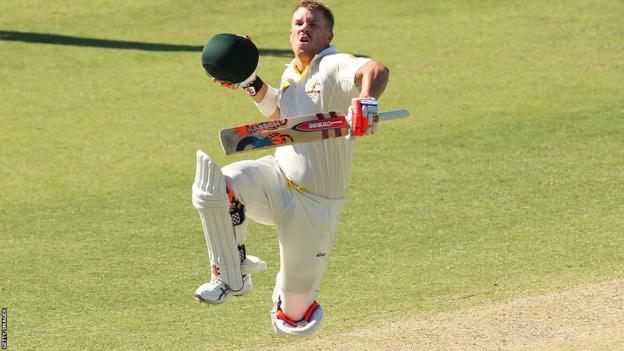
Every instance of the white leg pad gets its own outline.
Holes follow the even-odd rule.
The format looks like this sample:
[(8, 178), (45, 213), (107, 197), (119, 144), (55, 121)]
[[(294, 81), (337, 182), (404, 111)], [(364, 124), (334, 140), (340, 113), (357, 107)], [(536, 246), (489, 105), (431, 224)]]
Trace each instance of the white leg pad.
[(201, 151), (197, 151), (197, 164), (195, 181), (193, 185), (192, 196), (193, 205), (198, 211), (202, 224), (209, 253), (213, 274), (226, 284), (233, 292), (243, 289), (243, 281), (240, 258), (231, 217), (229, 211), (230, 203), (226, 189), (225, 179), (218, 165), (212, 161), (208, 155)]
[(267, 270), (267, 266), (266, 262), (255, 256), (247, 255), (245, 259), (241, 264), (241, 271), (243, 275), (262, 272)]
[(280, 312), (279, 305), (275, 305), (271, 313), (272, 326), (277, 335), (283, 337), (293, 337), (304, 338), (311, 335), (318, 330), (324, 315), (323, 310), (318, 303), (313, 303), (308, 309), (304, 318), (299, 321), (294, 321), (284, 318), (283, 312)]

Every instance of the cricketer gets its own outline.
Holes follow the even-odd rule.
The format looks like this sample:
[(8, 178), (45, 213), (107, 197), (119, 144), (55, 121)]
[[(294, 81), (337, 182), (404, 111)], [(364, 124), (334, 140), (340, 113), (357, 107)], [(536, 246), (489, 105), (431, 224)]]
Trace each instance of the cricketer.
[[(336, 234), (347, 185), (356, 138), (348, 136), (307, 143), (277, 147), (273, 155), (254, 160), (234, 162), (221, 168), (202, 151), (197, 151), (197, 169), (192, 195), (194, 207), (198, 210), (205, 236), (212, 268), (211, 279), (196, 290), (195, 298), (209, 304), (220, 304), (232, 297), (250, 293), (253, 286), (250, 274), (266, 270), (266, 263), (256, 257), (247, 255), (245, 247), (248, 220), (276, 227), (280, 251), (280, 265), (273, 294), (272, 326), (279, 336), (308, 336), (318, 329), (324, 313), (318, 302), (321, 278), (326, 270)], [(330, 9), (320, 1), (306, 0), (298, 3), (293, 11), (289, 39), (294, 58), (282, 74), (280, 87), (276, 88), (264, 82), (255, 71), (243, 79), (216, 79), (223, 87), (242, 88), (252, 99), (262, 114), (276, 119), (338, 110), (372, 117), (378, 113), (377, 100), (385, 90), (389, 77), (389, 69), (376, 60), (341, 53), (332, 45), (334, 17)], [(373, 117), (366, 134), (372, 133), (378, 128)], [(203, 60), (208, 61), (212, 51), (204, 49)]]

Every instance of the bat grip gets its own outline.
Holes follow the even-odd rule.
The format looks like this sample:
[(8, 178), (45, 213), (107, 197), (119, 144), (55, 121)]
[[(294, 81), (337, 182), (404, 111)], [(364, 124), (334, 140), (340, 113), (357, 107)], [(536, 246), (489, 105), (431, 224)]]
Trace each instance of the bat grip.
[(404, 109), (398, 109), (400, 110), (395, 110), (383, 112), (379, 113), (379, 119), (380, 121), (384, 121), (409, 117), (409, 111)]

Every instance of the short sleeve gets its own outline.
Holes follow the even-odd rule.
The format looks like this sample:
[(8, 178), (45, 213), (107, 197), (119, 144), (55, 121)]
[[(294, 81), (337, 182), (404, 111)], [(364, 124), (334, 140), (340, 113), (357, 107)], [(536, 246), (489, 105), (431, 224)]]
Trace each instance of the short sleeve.
[(337, 64), (338, 83), (340, 88), (348, 96), (359, 95), (359, 88), (355, 84), (355, 78), (357, 71), (371, 59), (345, 54), (340, 54)]

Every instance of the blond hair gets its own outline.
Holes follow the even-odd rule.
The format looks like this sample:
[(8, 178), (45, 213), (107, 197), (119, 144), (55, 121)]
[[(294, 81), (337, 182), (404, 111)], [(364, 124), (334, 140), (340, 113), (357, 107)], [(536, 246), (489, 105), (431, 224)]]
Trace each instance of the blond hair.
[(334, 17), (332, 12), (323, 2), (316, 0), (301, 0), (293, 10), (293, 13), (300, 8), (305, 8), (310, 11), (315, 10), (319, 10), (327, 21), (329, 30), (333, 32), (334, 22)]

